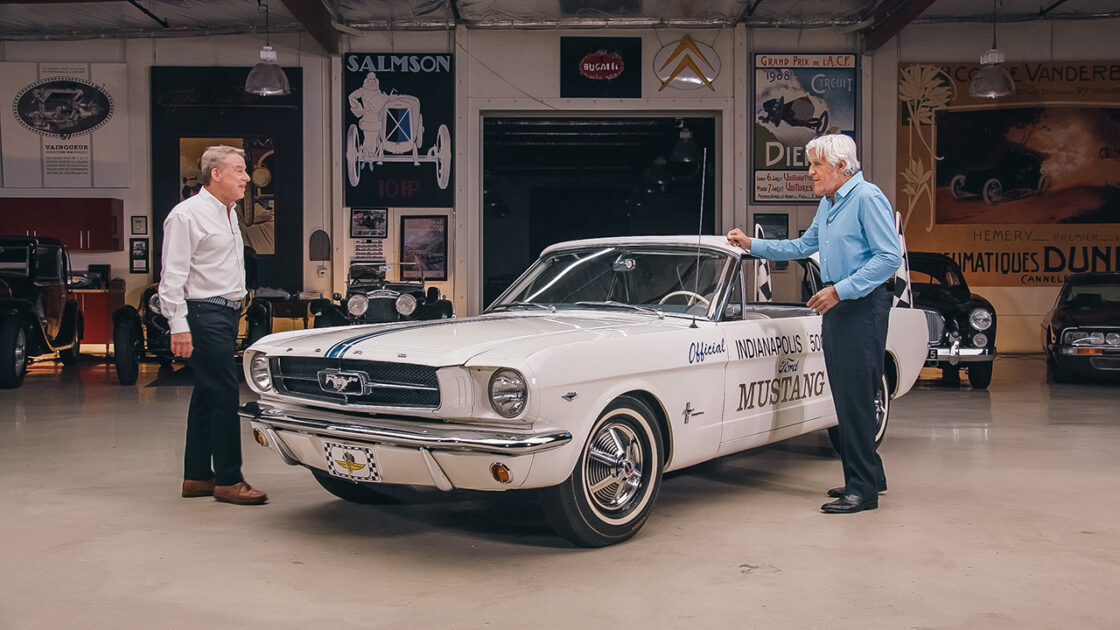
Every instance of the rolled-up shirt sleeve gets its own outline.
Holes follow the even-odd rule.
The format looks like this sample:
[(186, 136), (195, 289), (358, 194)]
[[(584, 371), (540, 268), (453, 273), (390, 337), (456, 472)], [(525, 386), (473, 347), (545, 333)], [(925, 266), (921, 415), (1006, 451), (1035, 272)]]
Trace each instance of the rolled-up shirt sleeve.
[(189, 218), (177, 213), (172, 213), (164, 223), (164, 230), (161, 278), (158, 291), (162, 313), (168, 321), (172, 334), (188, 332), (185, 286), (190, 273), (192, 254), (196, 244), (190, 227)]

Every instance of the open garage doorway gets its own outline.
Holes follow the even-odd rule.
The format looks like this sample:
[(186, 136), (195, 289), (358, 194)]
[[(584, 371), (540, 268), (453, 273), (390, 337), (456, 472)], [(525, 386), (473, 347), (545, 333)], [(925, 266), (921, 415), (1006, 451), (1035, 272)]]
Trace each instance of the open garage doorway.
[(549, 244), (572, 239), (627, 235), (695, 234), (700, 227), (701, 164), (704, 147), (707, 151), (702, 228), (705, 234), (713, 234), (715, 222), (716, 122), (715, 117), (618, 117), (590, 118), (488, 117), (483, 122), (483, 306), (489, 305)]

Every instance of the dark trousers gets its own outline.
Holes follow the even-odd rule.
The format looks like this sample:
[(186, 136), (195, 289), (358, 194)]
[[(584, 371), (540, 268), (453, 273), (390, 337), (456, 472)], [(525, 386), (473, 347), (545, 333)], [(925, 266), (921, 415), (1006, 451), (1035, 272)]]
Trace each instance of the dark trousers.
[(190, 360), (195, 382), (188, 412), (186, 439), (184, 475), (185, 479), (202, 481), (214, 478), (217, 485), (232, 485), (243, 481), (241, 472), (242, 458), (240, 439), (240, 423), (237, 411), (239, 400), (239, 383), (234, 358), (239, 312), (234, 309), (214, 304), (189, 301), (187, 319), (192, 338), (193, 350)]
[(882, 462), (875, 447), (875, 394), (881, 383), (891, 297), (888, 290), (882, 285), (863, 298), (841, 301), (823, 314), (822, 341), (826, 367), (839, 423), (839, 446), (847, 493), (873, 499), (877, 494), (879, 484), (885, 486), (885, 475)]

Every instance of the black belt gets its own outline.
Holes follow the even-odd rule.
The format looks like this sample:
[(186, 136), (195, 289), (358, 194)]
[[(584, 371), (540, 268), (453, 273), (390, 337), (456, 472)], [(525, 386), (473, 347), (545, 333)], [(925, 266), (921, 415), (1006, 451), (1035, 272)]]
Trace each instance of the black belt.
[(241, 309), (241, 301), (237, 300), (231, 300), (220, 297), (207, 297), (209, 298), (190, 299), (186, 300), (187, 302), (206, 303), (214, 304), (233, 309)]
[[(891, 278), (884, 282), (881, 286), (885, 288), (889, 291), (893, 292), (895, 285), (895, 278), (892, 276)], [(835, 282), (824, 282), (822, 287), (831, 287), (835, 285)]]

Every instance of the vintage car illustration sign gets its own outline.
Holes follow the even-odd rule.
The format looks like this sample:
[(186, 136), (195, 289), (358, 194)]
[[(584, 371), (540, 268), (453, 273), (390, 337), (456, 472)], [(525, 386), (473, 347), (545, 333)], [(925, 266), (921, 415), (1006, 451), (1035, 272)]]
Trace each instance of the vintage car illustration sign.
[(343, 148), (345, 204), (349, 206), (450, 207), (454, 204), (451, 176), (454, 90), (453, 59), (450, 54), (351, 53), (343, 56)]
[(753, 200), (757, 202), (815, 202), (817, 198), (812, 189), (804, 145), (815, 137), (829, 133), (842, 133), (856, 138), (857, 84), (857, 62), (854, 54), (779, 54), (759, 53), (754, 56), (754, 92), (753, 109), (755, 120), (753, 172), (754, 176)]

